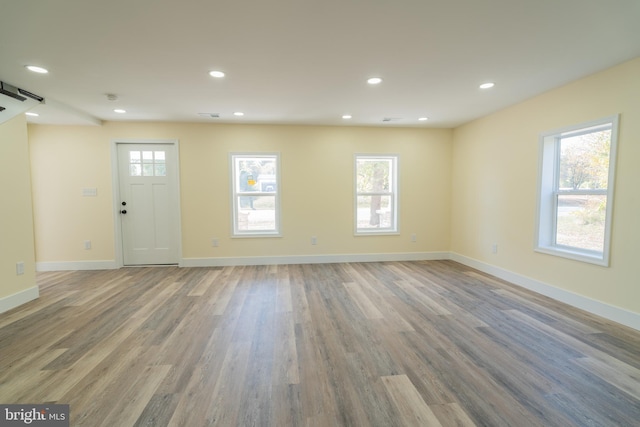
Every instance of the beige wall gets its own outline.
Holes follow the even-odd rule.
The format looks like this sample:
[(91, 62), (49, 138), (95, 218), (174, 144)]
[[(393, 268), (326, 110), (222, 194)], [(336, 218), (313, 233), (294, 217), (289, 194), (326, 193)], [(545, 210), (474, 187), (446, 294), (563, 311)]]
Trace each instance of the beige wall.
[[(33, 223), (27, 129), (25, 117), (21, 115), (0, 125), (0, 198), (1, 202), (0, 214), (0, 300), (17, 295), (35, 287), (35, 268)], [(19, 261), (25, 263), (25, 275), (16, 275), (16, 265)], [(4, 304), (0, 304), (0, 309), (8, 307)]]
[[(180, 143), (182, 242), (183, 258), (246, 257), (308, 255), (446, 252), (449, 248), (451, 153), (451, 130), (298, 126), (220, 125), (214, 124), (109, 122), (100, 127), (29, 125), (29, 136), (33, 175), (37, 262), (63, 262), (113, 260), (115, 256), (111, 179), (110, 144), (113, 139), (177, 139)], [(228, 152), (277, 152), (281, 153), (282, 207), (282, 238), (231, 239)], [(400, 155), (400, 234), (396, 236), (353, 237), (353, 159), (354, 153), (396, 153)], [(98, 197), (82, 197), (82, 187), (97, 187)], [(210, 247), (213, 236), (221, 239), (219, 248)], [(84, 250), (84, 240), (92, 240), (92, 250)], [(310, 245), (311, 235), (317, 236), (318, 245)], [(417, 243), (411, 243), (410, 235), (417, 234)]]
[[(100, 127), (80, 126), (71, 128), (54, 126), (29, 126), (29, 139), (32, 168), (32, 180), (34, 207), (34, 227), (36, 239), (36, 258), (37, 262), (48, 261), (89, 261), (114, 259), (114, 243), (111, 182), (110, 150), (108, 140), (103, 141), (104, 130)], [(97, 197), (82, 197), (82, 188), (97, 188)], [(84, 250), (84, 240), (91, 240), (92, 250)]]
[[(640, 58), (572, 83), (454, 130), (452, 193), (452, 251), (462, 255), (610, 305), (640, 313), (640, 271), (638, 243), (640, 239), (640, 166)], [(539, 133), (612, 115), (621, 113), (618, 152), (611, 257), (611, 266), (607, 268), (533, 252), (535, 226)], [(498, 254), (492, 254), (491, 245), (498, 243)]]
[[(351, 254), (452, 252), (466, 258), (605, 304), (640, 314), (640, 274), (636, 244), (640, 239), (639, 211), (640, 153), (640, 58), (544, 94), (453, 130), (426, 129), (278, 126), (111, 122), (99, 127), (29, 126), (29, 139), (32, 159), (37, 262), (63, 262), (113, 260), (115, 256), (111, 184), (110, 141), (114, 139), (176, 139), (180, 141), (183, 258), (197, 258)], [(611, 266), (606, 268), (533, 252), (539, 133), (615, 114), (621, 114), (611, 257)], [(230, 239), (228, 152), (273, 151), (281, 152), (283, 238)], [(352, 186), (353, 153), (388, 152), (400, 154), (401, 185), (400, 236), (353, 237)], [(81, 187), (98, 187), (97, 198), (81, 197)], [(83, 240), (92, 240), (93, 250), (84, 251)], [(210, 247), (213, 236), (220, 239), (220, 248)], [(310, 245), (310, 236), (318, 236), (318, 246)], [(418, 235), (418, 243), (409, 242), (412, 232)], [(491, 254), (492, 244), (498, 244), (498, 254)]]

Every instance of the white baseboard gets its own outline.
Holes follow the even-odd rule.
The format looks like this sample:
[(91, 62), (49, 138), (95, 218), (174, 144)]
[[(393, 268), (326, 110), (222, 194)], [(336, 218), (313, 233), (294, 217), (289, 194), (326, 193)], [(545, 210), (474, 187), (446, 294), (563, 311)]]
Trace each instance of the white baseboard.
[(11, 295), (0, 298), (0, 313), (2, 313), (17, 307), (39, 297), (39, 290), (38, 286), (34, 286), (29, 288)]
[(118, 269), (120, 266), (113, 260), (105, 260), (103, 261), (84, 261), (62, 262), (36, 262), (36, 271), (40, 272), (53, 271), (63, 271), (86, 270), (101, 270)]
[(297, 264), (339, 263), (358, 262), (408, 261), (431, 260), (436, 260), (449, 259), (449, 252), (411, 252), (409, 253), (390, 253), (368, 254), (339, 254), (317, 255), (283, 256), (243, 257), (199, 258), (183, 258), (178, 266), (183, 267), (210, 267), (229, 266), (252, 265)]
[(499, 278), (580, 309), (635, 329), (640, 331), (640, 314), (577, 294), (513, 272), (455, 253), (450, 253), (450, 259)]

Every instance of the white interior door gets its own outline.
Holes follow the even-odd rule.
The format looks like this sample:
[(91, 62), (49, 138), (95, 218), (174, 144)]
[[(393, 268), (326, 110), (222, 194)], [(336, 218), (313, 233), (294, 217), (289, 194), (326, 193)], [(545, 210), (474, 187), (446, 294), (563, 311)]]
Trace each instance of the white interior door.
[(117, 143), (119, 190), (120, 199), (119, 206), (122, 237), (123, 265), (172, 264), (177, 264), (179, 260), (179, 207), (177, 157), (175, 144), (151, 144)]

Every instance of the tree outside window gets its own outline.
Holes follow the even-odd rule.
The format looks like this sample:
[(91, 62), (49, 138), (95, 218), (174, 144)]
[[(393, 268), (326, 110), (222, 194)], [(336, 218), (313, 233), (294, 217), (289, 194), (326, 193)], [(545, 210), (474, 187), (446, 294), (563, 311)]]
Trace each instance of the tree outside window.
[(559, 166), (558, 207), (556, 231), (556, 244), (601, 252), (604, 248), (605, 227), (609, 164), (611, 129), (609, 128), (574, 136), (563, 137), (559, 139), (560, 149)]
[(618, 117), (614, 116), (542, 135), (540, 146), (539, 210), (538, 214), (537, 251), (603, 265), (608, 265), (613, 194), (613, 178), (615, 171), (615, 159)]
[(280, 214), (279, 209), (278, 170), (279, 156), (275, 154), (231, 154), (233, 216), (234, 236), (260, 236), (279, 235), (279, 220)]
[(397, 155), (356, 155), (355, 175), (356, 197), (355, 206), (356, 228), (356, 234), (397, 233)]

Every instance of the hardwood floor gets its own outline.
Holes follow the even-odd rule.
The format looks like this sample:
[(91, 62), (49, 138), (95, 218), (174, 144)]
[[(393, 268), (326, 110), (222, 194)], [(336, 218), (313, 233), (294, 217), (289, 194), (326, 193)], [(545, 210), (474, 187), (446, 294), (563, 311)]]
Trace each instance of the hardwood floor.
[(39, 273), (41, 298), (0, 316), (0, 403), (70, 403), (72, 426), (484, 426), (640, 426), (640, 333), (567, 306), (450, 261), (407, 262), (223, 267), (219, 268), (124, 268), (119, 270)]

